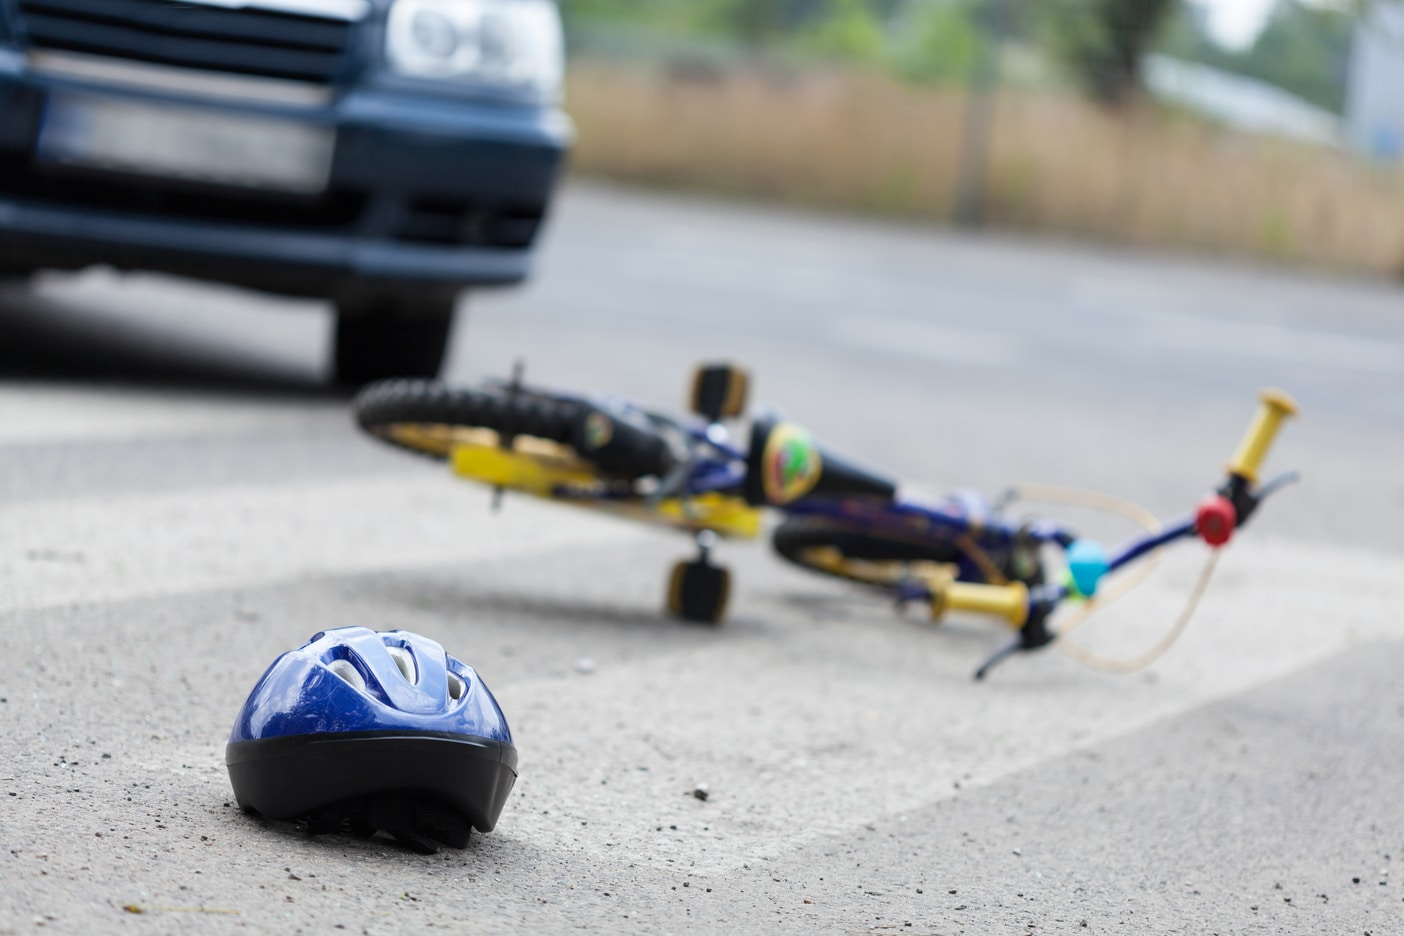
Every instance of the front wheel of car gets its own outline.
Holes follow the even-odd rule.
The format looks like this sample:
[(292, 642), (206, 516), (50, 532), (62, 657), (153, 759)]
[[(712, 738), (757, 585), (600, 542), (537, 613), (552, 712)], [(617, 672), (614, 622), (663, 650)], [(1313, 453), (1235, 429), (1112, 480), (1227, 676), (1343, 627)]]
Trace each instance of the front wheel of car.
[(33, 277), (35, 273), (33, 269), (22, 267), (16, 267), (0, 264), (0, 287), (14, 287), (26, 285)]
[(341, 386), (356, 387), (390, 377), (434, 377), (439, 373), (451, 335), (455, 314), (456, 296), (443, 296), (347, 301), (337, 302), (334, 347), (334, 378)]

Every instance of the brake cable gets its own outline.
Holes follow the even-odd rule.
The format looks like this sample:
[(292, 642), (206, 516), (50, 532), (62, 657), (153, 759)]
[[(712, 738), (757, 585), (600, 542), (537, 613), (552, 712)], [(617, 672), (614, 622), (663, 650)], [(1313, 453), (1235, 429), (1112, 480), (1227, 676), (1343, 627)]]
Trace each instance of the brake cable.
[[(1162, 547), (1153, 551), (1144, 562), (1098, 596), (1088, 599), (1082, 607), (1068, 615), (1057, 631), (1056, 647), (1068, 657), (1094, 670), (1123, 675), (1139, 671), (1151, 665), (1171, 649), (1183, 634), (1196, 612), (1216, 568), (1219, 550), (1213, 550), (1175, 624), (1153, 647), (1138, 656), (1122, 659), (1102, 656), (1066, 638), (1096, 614), (1140, 586), (1161, 562), (1164, 556)], [(1163, 526), (1154, 514), (1134, 503), (1096, 492), (1043, 485), (1020, 485), (1011, 490), (1012, 499), (1082, 507), (1121, 517), (1139, 525), (1153, 535)]]
[(1098, 608), (1089, 606), (1079, 611), (1071, 623), (1061, 628), (1055, 646), (1067, 656), (1088, 667), (1102, 672), (1121, 675), (1137, 672), (1151, 665), (1172, 648), (1184, 632), (1195, 613), (1215, 571), (1221, 550), (1211, 550), (1186, 604), (1174, 625), (1159, 642), (1141, 655), (1125, 659), (1119, 659), (1099, 655), (1067, 639), (1067, 635), (1087, 621)]

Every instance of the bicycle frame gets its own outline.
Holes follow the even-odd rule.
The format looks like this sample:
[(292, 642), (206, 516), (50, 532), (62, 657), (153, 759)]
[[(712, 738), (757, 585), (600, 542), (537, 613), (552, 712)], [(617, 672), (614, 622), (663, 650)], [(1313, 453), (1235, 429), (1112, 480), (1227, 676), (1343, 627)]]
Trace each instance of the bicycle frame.
[(916, 545), (964, 545), (957, 563), (957, 580), (981, 583), (991, 582), (990, 570), (971, 555), (976, 548), (996, 564), (1003, 564), (1016, 543), (1022, 541), (1032, 547), (1049, 545), (1067, 547), (1077, 539), (1071, 531), (1054, 522), (1038, 520), (1023, 524), (1014, 523), (989, 506), (978, 492), (959, 490), (941, 501), (930, 503), (898, 496), (887, 502), (857, 499), (823, 498), (803, 499), (778, 509), (790, 516), (817, 517), (841, 522), (869, 534), (896, 541), (906, 540)]

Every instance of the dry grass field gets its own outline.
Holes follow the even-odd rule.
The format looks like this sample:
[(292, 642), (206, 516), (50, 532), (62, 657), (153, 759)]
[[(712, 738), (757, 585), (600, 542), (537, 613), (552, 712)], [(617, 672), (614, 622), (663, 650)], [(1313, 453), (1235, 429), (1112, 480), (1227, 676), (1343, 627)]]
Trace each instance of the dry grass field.
[[(1112, 115), (1066, 92), (1011, 90), (998, 95), (985, 194), (992, 223), (1001, 226), (1391, 275), (1404, 275), (1404, 172), (1373, 168), (1339, 152), (1229, 131), (1152, 106)], [(883, 76), (839, 71), (791, 72), (644, 68), (586, 60), (572, 68), (569, 106), (581, 132), (574, 167), (585, 174), (813, 205), (946, 221), (955, 207), (966, 99), (963, 90), (908, 86)]]

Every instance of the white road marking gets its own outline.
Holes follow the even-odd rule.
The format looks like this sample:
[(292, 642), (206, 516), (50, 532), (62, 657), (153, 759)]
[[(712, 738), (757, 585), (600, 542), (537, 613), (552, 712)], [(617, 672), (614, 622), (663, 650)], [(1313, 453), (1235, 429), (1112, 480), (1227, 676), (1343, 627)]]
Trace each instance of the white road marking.
[(834, 317), (829, 320), (828, 331), (832, 340), (840, 345), (928, 359), (936, 361), (991, 366), (1013, 366), (1022, 359), (1024, 349), (1022, 336), (1015, 333), (941, 325), (923, 321), (867, 315)]
[[(633, 257), (626, 263), (617, 264), (618, 275), (643, 283), (754, 298), (759, 297), (803, 305), (844, 306), (860, 300), (872, 301), (876, 294), (885, 294), (890, 286), (887, 280), (840, 267), (827, 268), (793, 262), (775, 263), (739, 255), (658, 247), (642, 258)], [(720, 309), (724, 315), (731, 310)]]
[[(501, 829), (536, 846), (619, 857), (683, 873), (718, 874), (779, 857), (821, 837), (860, 834), (865, 824), (885, 822), (1035, 766), (1292, 673), (1361, 642), (1401, 637), (1395, 611), (1404, 595), (1404, 562), (1393, 556), (1249, 540), (1224, 559), (1219, 578), (1185, 639), (1148, 675), (1113, 677), (1091, 672), (1055, 653), (1013, 659), (984, 686), (970, 682), (973, 666), (993, 648), (992, 625), (953, 622), (943, 634), (915, 621), (893, 623), (877, 600), (870, 616), (838, 624), (815, 621), (802, 632), (722, 639), (708, 649), (620, 663), (601, 661), (595, 674), (494, 686), (513, 722), (523, 759), (524, 809), (515, 802)], [(1150, 646), (1181, 608), (1201, 555), (1187, 549), (1090, 635), (1104, 645), (1123, 628), (1138, 632), (1117, 653)], [(740, 614), (774, 616), (778, 607), (759, 608), (742, 597)], [(710, 785), (706, 804), (685, 795), (699, 781)], [(620, 802), (632, 803), (627, 821), (620, 817)]]
[(1235, 322), (1179, 315), (1156, 314), (1143, 317), (1145, 329), (1141, 340), (1149, 346), (1182, 352), (1237, 356), (1297, 365), (1395, 375), (1404, 374), (1404, 347), (1387, 340), (1375, 340), (1316, 330), (1259, 323)]
[(512, 497), (505, 517), (493, 517), (486, 490), (452, 480), (445, 468), (444, 476), (329, 481), (271, 487), (225, 488), (208, 492), (22, 503), (0, 507), (0, 613), (74, 603), (101, 602), (293, 581), (305, 578), (516, 556), (577, 543), (595, 546), (637, 538), (639, 531), (625, 523)]
[(0, 385), (0, 446), (252, 433), (303, 425), (318, 417), (304, 401), (281, 405), (190, 394), (178, 397), (162, 393), (113, 388), (85, 389), (37, 384)]

